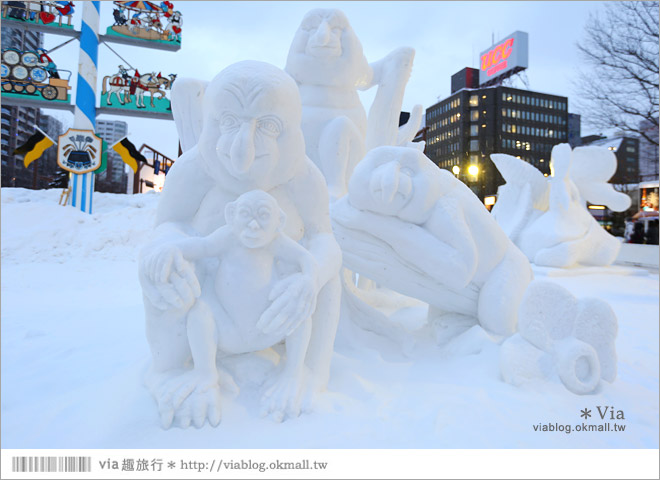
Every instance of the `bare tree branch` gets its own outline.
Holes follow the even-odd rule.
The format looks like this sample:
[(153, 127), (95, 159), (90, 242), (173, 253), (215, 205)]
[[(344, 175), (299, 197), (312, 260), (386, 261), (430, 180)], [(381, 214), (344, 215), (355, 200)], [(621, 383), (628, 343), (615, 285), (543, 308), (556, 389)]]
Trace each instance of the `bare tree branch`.
[(604, 16), (591, 15), (585, 27), (585, 39), (577, 46), (583, 57), (588, 70), (580, 72), (576, 85), (581, 100), (577, 102), (586, 123), (601, 129), (616, 128), (627, 133), (639, 135), (654, 144), (658, 144), (657, 137), (649, 136), (648, 130), (640, 127), (640, 122), (645, 120), (658, 127), (659, 83), (660, 27), (658, 18), (659, 10), (658, 1), (627, 1), (606, 3)]

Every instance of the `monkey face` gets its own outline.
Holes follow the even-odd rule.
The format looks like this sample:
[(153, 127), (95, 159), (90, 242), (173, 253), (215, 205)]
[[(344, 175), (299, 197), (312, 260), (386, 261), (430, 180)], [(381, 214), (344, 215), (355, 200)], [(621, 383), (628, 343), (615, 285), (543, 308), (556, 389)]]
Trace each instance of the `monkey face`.
[(270, 65), (258, 62), (241, 62), (227, 68), (214, 79), (207, 90), (207, 102), (205, 106), (205, 119), (199, 142), (199, 148), (209, 174), (218, 182), (226, 182), (228, 178), (240, 189), (260, 188), (266, 190), (289, 179), (298, 159), (304, 159), (304, 143), (300, 126), (301, 107), (297, 87), (291, 78), (282, 71)]
[(343, 13), (337, 10), (333, 10), (318, 9), (310, 12), (306, 15), (301, 24), (299, 29), (300, 35), (299, 41), (305, 44), (304, 50), (306, 54), (315, 57), (338, 57), (342, 55), (342, 49), (341, 38), (344, 31), (350, 28), (347, 20)]
[(356, 208), (381, 214), (395, 216), (413, 223), (423, 223), (440, 197), (451, 185), (451, 179), (445, 179), (438, 168), (422, 153), (415, 149), (406, 147), (383, 146), (370, 151), (356, 167), (349, 183), (349, 201)]
[(299, 84), (341, 87), (354, 87), (368, 76), (369, 66), (363, 54), (361, 45), (347, 18), (340, 10), (332, 9), (316, 9), (311, 11), (304, 17), (291, 45), (287, 59), (286, 70)]
[(283, 215), (275, 199), (261, 190), (255, 190), (242, 195), (235, 201), (227, 205), (225, 212), (226, 221), (231, 227), (234, 233), (246, 248), (261, 248), (271, 243), (283, 226)]

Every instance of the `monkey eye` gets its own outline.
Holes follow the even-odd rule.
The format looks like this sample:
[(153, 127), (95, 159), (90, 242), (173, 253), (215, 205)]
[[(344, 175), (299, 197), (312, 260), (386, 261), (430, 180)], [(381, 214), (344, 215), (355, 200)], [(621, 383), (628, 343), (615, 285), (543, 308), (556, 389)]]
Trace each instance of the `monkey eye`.
[(282, 125), (280, 120), (276, 117), (272, 116), (267, 116), (259, 119), (257, 123), (257, 127), (259, 130), (261, 132), (271, 136), (276, 136), (280, 134), (282, 129)]
[(271, 213), (269, 209), (267, 208), (260, 208), (258, 212), (259, 219), (263, 221), (268, 221), (271, 217)]
[(221, 129), (229, 131), (235, 129), (239, 126), (239, 121), (236, 116), (232, 114), (227, 112), (222, 115), (220, 119), (220, 125)]
[(304, 20), (300, 27), (300, 28), (306, 32), (310, 32), (316, 29), (317, 29), (321, 22), (321, 20), (317, 17), (310, 17)]
[(249, 209), (245, 208), (240, 208), (238, 212), (238, 215), (243, 219), (247, 219), (250, 217), (251, 213)]

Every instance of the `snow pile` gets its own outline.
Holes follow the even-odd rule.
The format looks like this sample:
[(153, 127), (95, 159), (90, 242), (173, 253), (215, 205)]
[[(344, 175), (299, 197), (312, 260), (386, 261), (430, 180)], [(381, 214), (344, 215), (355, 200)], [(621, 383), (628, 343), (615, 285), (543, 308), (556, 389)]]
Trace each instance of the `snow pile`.
[[(313, 412), (279, 424), (259, 417), (259, 400), (263, 381), (276, 356), (268, 352), (227, 362), (228, 372), (246, 369), (239, 391), (222, 390), (223, 422), (217, 427), (161, 430), (156, 404), (141, 381), (150, 355), (144, 332), (144, 316), (136, 262), (137, 252), (148, 236), (154, 217), (158, 194), (129, 195), (95, 194), (95, 214), (87, 216), (57, 204), (61, 190), (35, 191), (2, 188), (2, 274), (1, 334), (2, 440), (5, 448), (658, 448), (658, 275), (633, 268), (637, 275), (627, 275), (618, 268), (606, 273), (601, 269), (570, 276), (551, 276), (537, 270), (536, 276), (567, 288), (574, 296), (605, 298), (618, 317), (619, 329), (616, 341), (618, 376), (612, 384), (603, 381), (593, 393), (575, 396), (557, 379), (543, 380), (516, 387), (503, 382), (499, 370), (500, 346), (477, 325), (441, 348), (423, 336), (424, 328), (408, 334), (417, 336), (403, 354), (398, 343), (341, 322), (333, 358), (328, 391), (319, 398)], [(571, 425), (616, 423), (608, 418), (581, 419), (580, 411), (586, 407), (597, 413), (597, 405), (623, 411), (625, 431), (552, 432), (542, 429), (549, 424)], [(427, 310), (419, 305), (407, 305), (398, 312), (402, 325), (421, 325)]]
[[(62, 190), (44, 190), (34, 191), (21, 188), (2, 188), (2, 263), (48, 262), (55, 261), (62, 263), (73, 258), (87, 258), (115, 260), (136, 260), (139, 248), (145, 241), (153, 225), (158, 197), (156, 193), (133, 195), (95, 193), (93, 215), (88, 215), (71, 206), (63, 207), (58, 204)], [(20, 232), (10, 232), (20, 224)]]

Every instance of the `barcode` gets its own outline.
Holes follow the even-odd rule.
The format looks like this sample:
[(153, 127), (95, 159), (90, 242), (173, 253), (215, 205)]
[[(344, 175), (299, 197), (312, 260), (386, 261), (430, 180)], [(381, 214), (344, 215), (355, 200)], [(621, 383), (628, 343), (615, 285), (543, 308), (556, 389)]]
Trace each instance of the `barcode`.
[(38, 457), (34, 456), (22, 456), (20, 457), (12, 457), (12, 472), (91, 472), (91, 457), (50, 457), (42, 456)]

